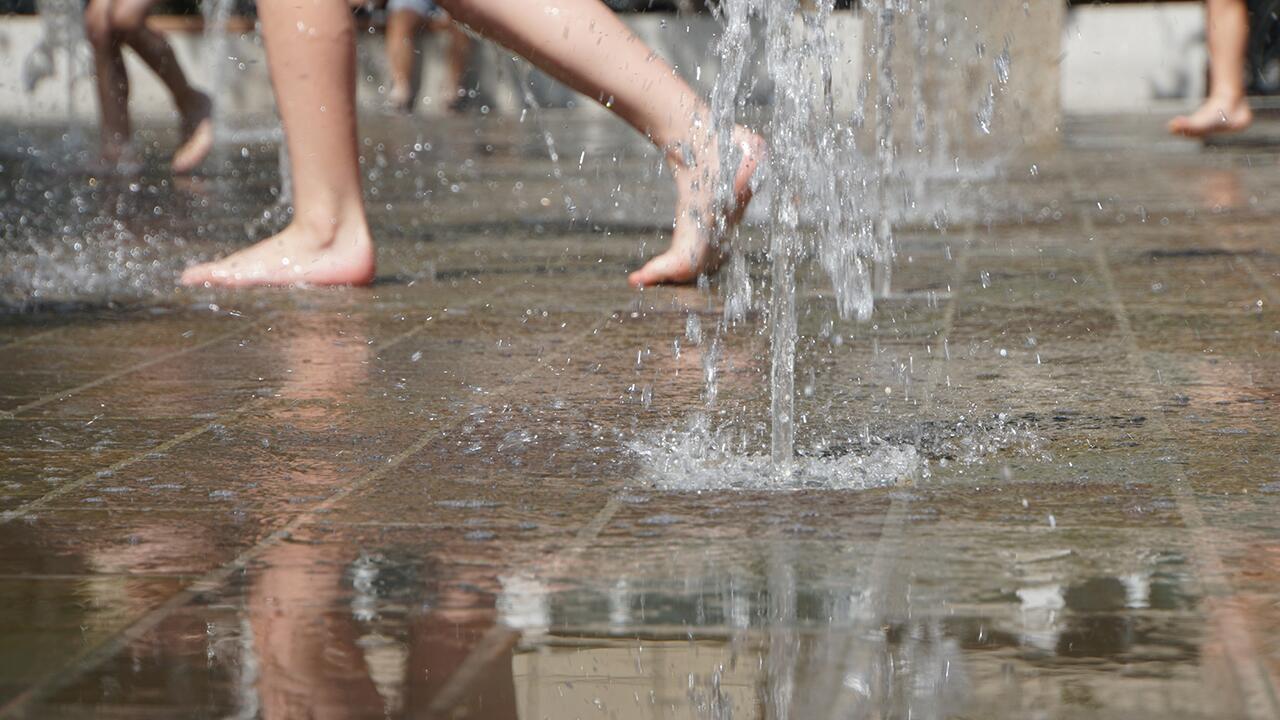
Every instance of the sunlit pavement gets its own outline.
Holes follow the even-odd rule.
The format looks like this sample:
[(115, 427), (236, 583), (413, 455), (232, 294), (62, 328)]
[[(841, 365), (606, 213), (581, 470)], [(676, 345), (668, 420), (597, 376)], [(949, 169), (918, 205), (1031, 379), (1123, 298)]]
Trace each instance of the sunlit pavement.
[[(6, 244), (0, 350), (0, 716), (28, 717), (936, 718), (1274, 718), (1280, 654), (1280, 161), (1265, 124), (1244, 142), (1211, 149), (1162, 139), (1158, 119), (1074, 122), (1064, 150), (1017, 159), (980, 186), (993, 209), (952, 206), (949, 226), (901, 228), (893, 290), (868, 324), (835, 319), (820, 272), (811, 276), (803, 303), (798, 437), (804, 455), (853, 464), (885, 447), (916, 448), (907, 472), (869, 473), (866, 489), (723, 490), (684, 480), (675, 435), (703, 413), (738, 430), (743, 455), (767, 454), (767, 345), (754, 316), (721, 338), (716, 401), (708, 407), (703, 372), (720, 309), (714, 291), (626, 288), (625, 273), (662, 245), (670, 204), (654, 156), (610, 122), (565, 126), (553, 114), (540, 120), (558, 141), (555, 167), (535, 126), (383, 122), (365, 149), (371, 212), (381, 246), (379, 282), (365, 290), (172, 291), (173, 274), (188, 260), (241, 244), (270, 199), (275, 163), (271, 147), (228, 148), (194, 184), (146, 174), (135, 186), (72, 172), (73, 162), (0, 148), (0, 235)], [(30, 238), (58, 239), (36, 256)]]

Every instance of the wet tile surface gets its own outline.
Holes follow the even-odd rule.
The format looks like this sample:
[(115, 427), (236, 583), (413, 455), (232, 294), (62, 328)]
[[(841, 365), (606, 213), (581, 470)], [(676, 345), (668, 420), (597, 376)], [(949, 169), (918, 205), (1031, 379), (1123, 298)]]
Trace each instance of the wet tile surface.
[[(4, 158), (5, 204), (55, 186), (101, 221), (84, 221), (85, 255), (54, 250), (31, 265), (34, 293), (9, 301), (0, 330), (0, 717), (178, 717), (813, 718), (847, 707), (854, 717), (1274, 718), (1280, 665), (1280, 455), (1280, 257), (1277, 153), (1267, 148), (1226, 146), (1171, 154), (1160, 142), (1105, 151), (1106, 125), (1080, 125), (1063, 150), (1034, 158), (1040, 170), (977, 179), (1001, 207), (982, 222), (900, 228), (894, 288), (867, 324), (838, 320), (819, 272), (803, 290), (797, 408), (805, 486), (779, 493), (752, 483), (768, 452), (768, 350), (758, 314), (717, 335), (720, 296), (695, 289), (628, 290), (624, 272), (661, 243), (669, 203), (641, 146), (617, 127), (590, 128), (591, 157), (629, 156), (554, 173), (538, 132), (481, 122), (466, 148), (444, 141), (459, 125), (423, 129), (394, 119), (375, 126), (390, 139), (369, 181), (382, 270), (372, 289), (224, 292), (172, 290), (172, 274), (194, 255), (212, 255), (242, 240), (275, 181), (271, 147), (252, 147), (227, 172), (190, 184), (146, 176), (139, 191), (94, 184), (17, 156)], [(599, 188), (634, 187), (623, 208)], [(126, 264), (93, 244), (128, 248)], [(578, 156), (568, 124), (560, 155)], [(59, 234), (46, 218), (22, 232)], [(714, 399), (705, 385), (707, 367), (717, 368)]]

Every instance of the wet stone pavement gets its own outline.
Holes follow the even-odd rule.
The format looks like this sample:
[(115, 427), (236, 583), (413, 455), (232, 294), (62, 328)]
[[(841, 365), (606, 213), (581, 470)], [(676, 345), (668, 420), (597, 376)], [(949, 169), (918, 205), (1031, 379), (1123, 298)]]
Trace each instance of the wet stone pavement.
[[(718, 295), (693, 288), (630, 291), (624, 273), (661, 244), (669, 203), (652, 154), (611, 123), (570, 123), (547, 114), (561, 161), (553, 165), (532, 126), (384, 121), (365, 150), (374, 225), (382, 242), (379, 281), (370, 289), (227, 292), (172, 290), (173, 275), (190, 257), (211, 255), (263, 233), (276, 175), (269, 144), (226, 149), (208, 179), (182, 183), (148, 174), (132, 187), (79, 174), (42, 131), (15, 129), (19, 149), (0, 149), (0, 235), (5, 241), (0, 346), (0, 717), (872, 718), (1275, 718), (1280, 667), (1280, 234), (1280, 154), (1263, 142), (1208, 148), (1169, 142), (1133, 123), (1075, 123), (1063, 151), (1010, 160), (1003, 174), (958, 184), (944, 231), (919, 222), (900, 229), (893, 291), (868, 324), (840, 321), (817, 273), (803, 297), (798, 435), (806, 481), (780, 492), (759, 481), (768, 438), (767, 347), (756, 316), (721, 337), (715, 403), (706, 401), (703, 369), (721, 307)], [(980, 187), (988, 205), (972, 206), (961, 191)]]

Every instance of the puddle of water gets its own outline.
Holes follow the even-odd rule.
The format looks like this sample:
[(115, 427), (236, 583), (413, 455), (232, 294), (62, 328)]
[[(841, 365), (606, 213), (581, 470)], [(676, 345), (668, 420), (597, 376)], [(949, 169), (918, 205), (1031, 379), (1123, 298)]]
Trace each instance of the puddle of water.
[[(1029, 422), (1000, 415), (978, 420), (932, 421), (897, 429), (879, 428), (877, 433), (842, 439), (814, 438), (799, 450), (791, 473), (779, 473), (773, 459), (764, 454), (750, 432), (734, 425), (713, 429), (705, 413), (696, 413), (685, 428), (647, 434), (626, 444), (639, 461), (636, 479), (648, 488), (665, 491), (737, 490), (861, 490), (929, 480), (934, 468), (977, 465), (1003, 454), (1046, 462), (1050, 460), (1042, 441)], [(833, 432), (826, 424), (821, 432)]]

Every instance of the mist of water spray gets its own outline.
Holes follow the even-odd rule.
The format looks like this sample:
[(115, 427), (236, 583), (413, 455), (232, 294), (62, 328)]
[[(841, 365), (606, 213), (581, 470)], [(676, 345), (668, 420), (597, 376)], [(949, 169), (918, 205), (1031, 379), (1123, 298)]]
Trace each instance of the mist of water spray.
[[(202, 4), (204, 24), (204, 38), (205, 62), (209, 71), (209, 91), (211, 98), (220, 99), (228, 97), (226, 90), (228, 84), (227, 61), (229, 53), (229, 23), (235, 0), (208, 0)], [(212, 117), (216, 140), (220, 140), (225, 133), (225, 108), (221, 102), (215, 102), (212, 111)]]
[(56, 77), (59, 62), (63, 64), (65, 88), (65, 116), (73, 127), (76, 118), (75, 85), (79, 79), (88, 76), (88, 65), (83, 16), (83, 4), (78, 0), (40, 0), (37, 4), (37, 11), (41, 21), (42, 37), (36, 48), (23, 60), (22, 77), (25, 92), (32, 93), (42, 81)]
[(878, 198), (877, 205), (881, 213), (876, 221), (877, 240), (875, 260), (877, 292), (882, 297), (891, 294), (891, 285), (894, 241), (892, 220), (889, 211), (891, 204), (888, 194), (892, 185), (890, 181), (895, 171), (896, 153), (894, 118), (898, 97), (893, 61), (896, 39), (896, 27), (899, 13), (898, 0), (881, 0), (873, 8), (874, 39), (872, 49), (877, 91), (875, 136)]

